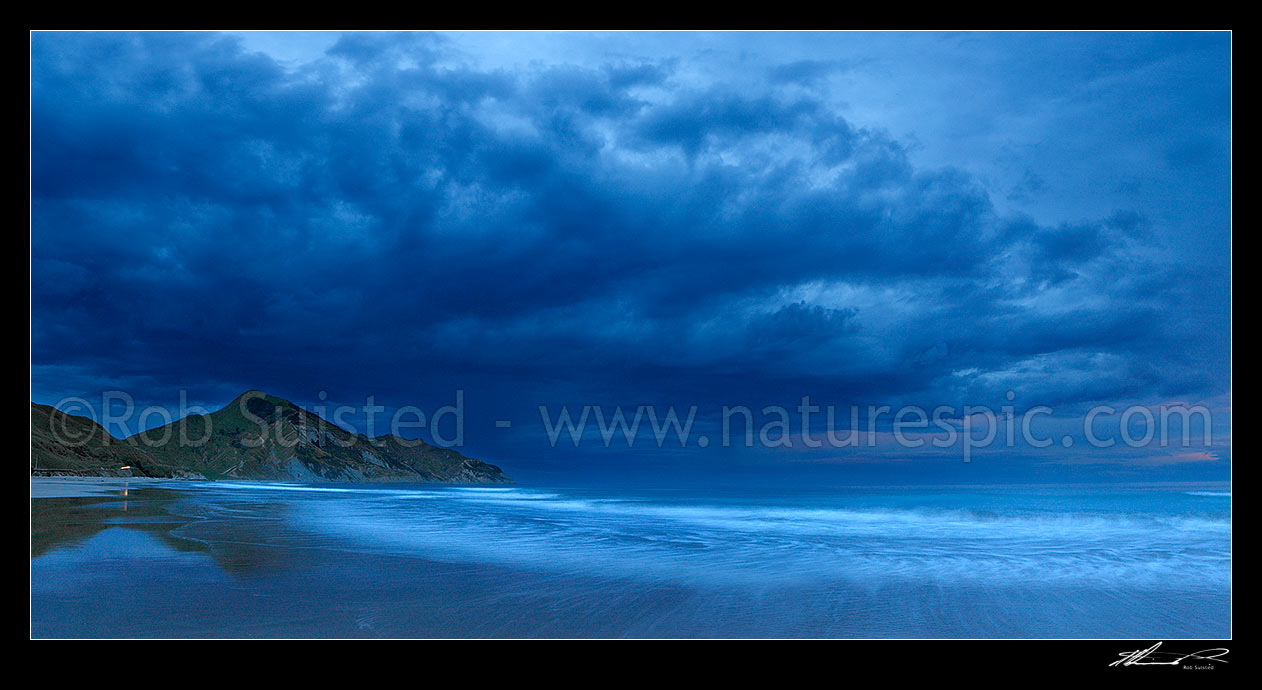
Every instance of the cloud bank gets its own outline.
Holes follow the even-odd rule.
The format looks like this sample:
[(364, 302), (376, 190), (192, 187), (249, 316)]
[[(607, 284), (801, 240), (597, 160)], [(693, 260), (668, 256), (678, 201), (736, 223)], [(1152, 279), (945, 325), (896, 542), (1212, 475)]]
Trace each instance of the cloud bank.
[[(147, 34), (35, 34), (32, 38), (32, 374), (34, 395), (49, 398), (118, 386), (168, 403), (180, 387), (221, 402), (250, 387), (309, 401), (320, 390), (348, 400), (371, 394), (398, 405), (466, 390), (481, 414), (568, 402), (785, 404), (805, 394), (834, 403), (997, 404), (1010, 389), (1022, 404), (1077, 408), (1094, 402), (1213, 398), (1230, 392), (1229, 275), (1225, 228), (1176, 224), (1155, 200), (1050, 220), (1014, 207), (1007, 188), (972, 172), (969, 159), (938, 167), (916, 162), (915, 145), (876, 123), (858, 123), (837, 105), (837, 77), (857, 68), (845, 61), (763, 61), (758, 71), (735, 65), (731, 78), (697, 78), (681, 35), (679, 50), (513, 66), (479, 66), (451, 36), (350, 34), (311, 60), (282, 61), (225, 35)], [(1191, 142), (1153, 142), (1219, 168), (1228, 165), (1221, 122), (1213, 121)], [(1026, 195), (1040, 192), (1039, 176), (1011, 180)], [(1210, 257), (1181, 251), (1185, 237)]]

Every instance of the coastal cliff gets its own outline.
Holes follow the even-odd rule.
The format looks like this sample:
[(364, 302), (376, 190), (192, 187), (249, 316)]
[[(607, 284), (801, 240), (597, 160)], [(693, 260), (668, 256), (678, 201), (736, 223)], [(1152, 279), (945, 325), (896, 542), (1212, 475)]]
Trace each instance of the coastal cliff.
[(418, 440), (386, 435), (371, 438), (348, 431), (288, 401), (256, 391), (248, 391), (210, 415), (189, 415), (170, 424), (118, 440), (90, 419), (66, 414), (44, 405), (31, 403), (31, 458), (32, 475), (131, 476), (349, 482), (374, 481), (464, 483), (512, 483), (499, 467)]

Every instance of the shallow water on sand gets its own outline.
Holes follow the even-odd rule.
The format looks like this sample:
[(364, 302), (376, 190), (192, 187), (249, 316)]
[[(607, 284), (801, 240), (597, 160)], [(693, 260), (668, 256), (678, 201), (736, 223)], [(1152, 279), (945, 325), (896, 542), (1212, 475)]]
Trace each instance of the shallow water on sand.
[(1230, 493), (1216, 490), (1091, 488), (845, 489), (802, 491), (696, 491), (172, 482), (106, 488), (32, 502), (31, 627), (33, 636), (252, 636), (870, 637), (1229, 637), (1231, 573)]

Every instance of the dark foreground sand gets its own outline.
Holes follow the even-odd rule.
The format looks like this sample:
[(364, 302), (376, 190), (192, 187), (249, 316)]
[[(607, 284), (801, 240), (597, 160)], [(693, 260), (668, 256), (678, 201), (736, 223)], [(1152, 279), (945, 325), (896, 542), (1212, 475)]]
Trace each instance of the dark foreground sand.
[(621, 490), (551, 490), (524, 488), (305, 486), (158, 480), (73, 478), (31, 480), (31, 634), (38, 637), (1217, 637), (1230, 635), (1230, 497), (1182, 491), (1105, 493), (1092, 497), (1062, 494), (865, 492), (793, 496), (634, 494)]

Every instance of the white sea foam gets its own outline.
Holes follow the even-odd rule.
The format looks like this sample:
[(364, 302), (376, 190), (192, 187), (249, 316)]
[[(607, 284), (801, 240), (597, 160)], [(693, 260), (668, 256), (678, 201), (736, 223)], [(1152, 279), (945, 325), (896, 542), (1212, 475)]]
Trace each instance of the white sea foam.
[[(1231, 563), (1230, 501), (1172, 491), (1027, 494), (1008, 492), (697, 493), (495, 487), (491, 490), (426, 486), (313, 486), (256, 482), (190, 483), (175, 512), (200, 517), (178, 531), (208, 548), (197, 553), (171, 549), (161, 538), (117, 542), (123, 527), (112, 527), (80, 544), (32, 559), (33, 629), (63, 634), (86, 618), (66, 593), (94, 581), (94, 592), (121, 592), (99, 624), (102, 632), (118, 634), (121, 620), (146, 634), (214, 631), (232, 635), (357, 634), (365, 623), (383, 635), (718, 636), (1194, 637), (1230, 635)], [(165, 612), (172, 601), (184, 601), (189, 615), (134, 618), (134, 610)], [(133, 589), (140, 572), (147, 586)]]
[(1025, 586), (1032, 582), (1152, 586), (1230, 586), (1230, 519), (1225, 516), (1153, 513), (1034, 512), (984, 513), (961, 508), (881, 507), (685, 502), (527, 489), (352, 489), (260, 486), (293, 493), (345, 493), (350, 500), (301, 500), (291, 512), (305, 528), (345, 541), (348, 546), (395, 554), (622, 577), (764, 586), (771, 582), (824, 583), (837, 580), (876, 586), (889, 581), (972, 582), (987, 586)]

